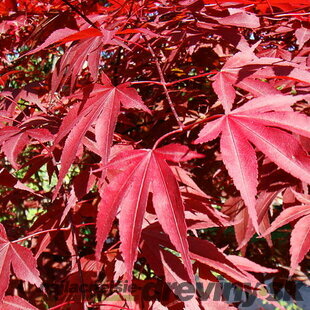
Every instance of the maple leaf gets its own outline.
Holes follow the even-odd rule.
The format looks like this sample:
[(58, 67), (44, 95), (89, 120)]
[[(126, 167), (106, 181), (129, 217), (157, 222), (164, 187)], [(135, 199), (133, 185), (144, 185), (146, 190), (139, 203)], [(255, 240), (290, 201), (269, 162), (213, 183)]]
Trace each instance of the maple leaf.
[[(242, 257), (231, 255), (226, 255), (219, 250), (215, 245), (208, 241), (192, 237), (188, 237), (189, 245), (189, 249), (191, 258), (195, 259), (201, 263), (203, 263), (222, 274), (233, 283), (240, 285), (242, 289), (275, 306), (283, 310), (285, 309), (273, 298), (264, 294), (260, 294), (258, 288), (260, 284), (258, 280), (247, 271), (260, 272), (270, 272), (274, 273), (279, 270), (264, 267)], [(252, 289), (247, 289), (252, 287)]]
[(99, 154), (102, 159), (102, 164), (105, 165), (108, 159), (112, 143), (114, 130), (120, 110), (120, 103), (126, 108), (135, 108), (150, 113), (150, 110), (144, 105), (142, 100), (135, 89), (128, 87), (128, 83), (122, 84), (114, 87), (109, 79), (105, 76), (105, 85), (96, 84), (91, 90), (86, 89), (83, 94), (77, 94), (89, 96), (86, 101), (82, 100), (79, 104), (77, 104), (70, 110), (65, 118), (64, 118), (54, 143), (56, 145), (67, 135), (61, 158), (61, 167), (58, 178), (58, 182), (55, 189), (53, 198), (55, 198), (61, 185), (62, 181), (74, 160), (78, 149), (84, 136), (91, 125), (95, 123), (95, 133)]
[[(272, 245), (270, 232), (278, 225), (291, 222), (291, 275), (309, 249), (309, 197), (307, 192), (310, 172), (309, 102), (310, 77), (309, 66), (309, 32), (306, 0), (217, 0), (214, 6), (214, 0), (150, 1), (93, 1), (93, 6), (84, 1), (3, 0), (0, 6), (1, 59), (0, 66), (0, 188), (0, 219), (17, 234), (30, 227), (25, 237), (10, 242), (0, 227), (0, 309), (36, 309), (31, 304), (37, 297), (53, 308), (81, 309), (85, 307), (105, 309), (236, 309), (225, 302), (225, 288), (214, 272), (239, 285), (244, 291), (259, 297), (259, 283), (252, 273), (274, 273), (259, 244), (250, 240), (256, 231), (264, 235), (269, 246), (279, 250), (277, 242)], [(66, 279), (72, 290), (60, 292), (56, 303), (47, 296), (39, 295), (35, 285), (14, 288), (14, 296), (5, 296), (13, 287), (9, 276), (28, 280), (20, 271), (36, 273), (31, 282), (38, 278), (35, 261), (40, 256), (41, 267), (55, 267), (60, 279)], [(213, 143), (199, 148), (208, 156), (204, 162), (198, 159), (188, 163), (179, 163), (199, 156), (184, 146), (173, 144), (160, 148), (143, 149), (177, 135), (176, 140), (191, 144), (196, 126), (208, 122), (197, 139), (203, 142), (218, 138), (219, 145)], [(269, 214), (274, 201), (283, 192), (283, 211), (271, 226)], [(155, 282), (170, 293), (168, 299), (158, 295), (161, 290), (156, 284), (150, 300), (145, 300), (142, 288)], [(233, 224), (238, 248), (228, 241), (224, 251), (222, 231)], [(249, 244), (255, 257), (263, 262), (259, 265), (243, 257), (225, 254), (245, 251)], [(232, 195), (230, 180), (226, 180), (225, 165), (241, 196), (227, 198)], [(69, 174), (60, 196), (59, 189), (72, 164), (78, 165), (79, 175)], [(193, 298), (184, 301), (183, 286), (172, 286), (188, 282)], [(98, 83), (99, 69), (124, 84), (114, 86), (104, 74)], [(33, 238), (31, 251), (19, 246), (24, 238)], [(126, 281), (137, 266), (138, 278), (132, 278), (131, 293)], [(59, 176), (52, 202), (48, 190), (55, 182), (54, 175)], [(193, 280), (193, 273), (208, 289), (201, 291)], [(104, 289), (106, 283), (124, 285), (120, 290)], [(152, 113), (152, 117), (135, 89), (129, 85), (136, 85)], [(54, 272), (45, 272), (46, 284), (54, 282)], [(203, 240), (210, 227), (214, 243)], [(62, 264), (52, 264), (56, 255), (65, 258)], [(83, 277), (84, 289), (72, 292)], [(209, 119), (196, 120), (206, 111), (211, 115)], [(175, 118), (185, 123), (180, 129), (175, 128)], [(167, 113), (167, 98), (175, 114)], [(97, 281), (104, 285), (98, 290), (91, 284)], [(224, 116), (218, 117), (219, 105), (223, 106)], [(93, 239), (97, 237), (97, 249), (93, 248)], [(205, 76), (210, 77), (210, 83), (202, 82)], [(14, 250), (25, 254), (16, 258)], [(295, 193), (291, 186), (306, 193)], [(138, 109), (127, 114), (128, 107)], [(33, 185), (28, 190), (26, 181)], [(97, 236), (93, 231), (97, 223)], [(220, 146), (222, 155), (216, 151)]]
[(54, 44), (59, 45), (69, 42), (78, 41), (78, 44), (73, 44), (67, 49), (65, 54), (57, 64), (52, 76), (51, 92), (54, 93), (58, 89), (61, 84), (66, 82), (71, 76), (71, 85), (70, 89), (72, 90), (75, 82), (86, 60), (89, 68), (92, 79), (96, 81), (97, 79), (102, 48), (106, 44), (122, 46), (123, 48), (128, 49), (128, 48), (116, 35), (117, 30), (109, 30), (102, 27), (99, 29), (93, 27), (85, 28), (85, 26), (78, 31), (70, 28), (63, 28), (55, 30), (41, 45), (25, 54), (26, 55), (30, 55), (38, 52)]
[(260, 25), (259, 18), (254, 14), (245, 11), (245, 10), (232, 8), (229, 10), (231, 15), (221, 18), (218, 20), (220, 24), (233, 26), (251, 28), (258, 28)]
[(24, 299), (20, 297), (16, 296), (5, 296), (2, 303), (1, 308), (3, 310), (37, 310), (39, 309), (35, 307), (29, 303)]
[(17, 162), (17, 158), (24, 148), (29, 142), (31, 137), (35, 139), (42, 143), (49, 141), (53, 139), (53, 135), (46, 129), (41, 128), (24, 130), (17, 127), (7, 126), (1, 129), (0, 138), (0, 144), (2, 144), (2, 150), (14, 168), (18, 170), (19, 166)]
[[(238, 249), (241, 249), (241, 252), (244, 256), (245, 254), (246, 247), (249, 241), (255, 233), (255, 229), (252, 222), (247, 210), (244, 206), (243, 199), (239, 198), (230, 198), (226, 201), (222, 212), (229, 212), (235, 220), (234, 227), (236, 239), (239, 245)], [(256, 202), (256, 212), (257, 210), (259, 229), (260, 233), (264, 233), (270, 226), (269, 216), (268, 213), (269, 207), (280, 191), (271, 192), (265, 191), (261, 191), (258, 195)], [(269, 246), (272, 247), (272, 242), (269, 234), (266, 239)]]
[[(76, 80), (86, 60), (87, 62), (92, 79), (96, 82), (98, 75), (100, 58), (101, 56), (102, 47), (107, 44), (119, 45), (126, 49), (129, 48), (119, 40), (114, 37), (116, 30), (111, 31), (104, 29), (100, 30), (93, 28), (87, 33), (90, 37), (80, 40), (78, 44), (70, 46), (65, 55), (60, 60), (55, 70), (53, 71), (51, 89), (52, 93), (56, 91), (62, 83), (65, 83), (70, 76), (71, 78), (70, 88), (72, 92)], [(79, 35), (70, 35), (69, 40), (75, 40)], [(101, 31), (101, 35), (97, 34)]]
[[(268, 83), (263, 82), (255, 78), (255, 76), (251, 74), (245, 75), (241, 78), (240, 75), (240, 71), (243, 70), (245, 71), (246, 66), (254, 62), (257, 57), (253, 52), (256, 47), (256, 44), (250, 48), (236, 54), (229, 59), (228, 60), (223, 67), (220, 72), (216, 74), (213, 78), (214, 82), (212, 86), (220, 101), (224, 108), (225, 112), (229, 112), (231, 109), (236, 97), (236, 92), (233, 86), (239, 87), (249, 92), (256, 97), (260, 96), (273, 95), (279, 94), (281, 93)], [(264, 75), (260, 75), (261, 79)], [(266, 78), (267, 74), (263, 77)]]
[(127, 271), (131, 279), (131, 272), (137, 256), (137, 249), (141, 233), (143, 220), (146, 209), (148, 197), (150, 192), (152, 193), (153, 204), (159, 221), (165, 232), (169, 234), (171, 241), (182, 256), (189, 278), (193, 281), (193, 274), (190, 260), (188, 254), (188, 246), (186, 238), (187, 230), (184, 217), (184, 207), (176, 179), (166, 161), (178, 162), (201, 157), (198, 153), (191, 151), (185, 146), (173, 144), (154, 150), (136, 150), (120, 153), (108, 164), (108, 168), (123, 169), (109, 184), (101, 188), (101, 201), (98, 208), (97, 223), (97, 239), (96, 256), (100, 257), (101, 250), (104, 242), (110, 230), (113, 221), (119, 208), (121, 209), (119, 223), (122, 254), (124, 258)]
[(0, 169), (0, 185), (4, 186), (18, 189), (34, 193), (34, 191), (33, 190), (29, 188), (16, 178), (11, 174), (4, 168)]
[(294, 226), (291, 236), (291, 245), (290, 249), (291, 259), (291, 265), (290, 276), (292, 276), (298, 265), (310, 249), (310, 204), (306, 205), (301, 205), (288, 208), (282, 211), (278, 217), (273, 221), (269, 229), (268, 228), (262, 236), (264, 236), (281, 227), (291, 222), (298, 220)]
[(263, 57), (259, 58), (253, 53), (259, 43), (259, 42), (249, 48), (245, 48), (241, 52), (237, 53), (228, 59), (221, 70), (212, 78), (213, 82), (212, 86), (219, 99), (219, 100), (227, 114), (231, 109), (236, 97), (236, 92), (234, 87), (238, 87), (247, 91), (255, 97), (282, 94), (271, 83), (263, 82), (259, 79), (276, 78), (287, 79), (304, 83), (310, 83), (310, 74), (305, 66), (299, 65), (293, 62), (285, 61), (281, 58), (269, 57)]
[(298, 45), (300, 50), (304, 45), (310, 38), (310, 30), (306, 28), (302, 27), (300, 28), (299, 28), (295, 31), (295, 35), (297, 40)]
[(18, 278), (36, 285), (38, 288), (42, 288), (42, 281), (39, 276), (39, 272), (37, 269), (37, 263), (32, 253), (29, 249), (19, 245), (15, 243), (10, 242), (7, 237), (4, 226), (0, 223), (0, 273), (1, 277), (0, 288), (0, 300), (2, 300), (7, 289), (9, 284), (11, 264), (15, 274)]
[(258, 181), (257, 163), (255, 151), (251, 143), (253, 144), (281, 168), (294, 176), (307, 183), (310, 184), (310, 158), (305, 152), (297, 139), (286, 131), (289, 130), (300, 135), (310, 137), (310, 125), (309, 118), (305, 115), (294, 112), (290, 109), (290, 105), (303, 98), (299, 96), (293, 97), (294, 96), (273, 95), (275, 96), (263, 96), (251, 100), (242, 106), (230, 112), (216, 120), (205, 125), (195, 143), (203, 143), (214, 139), (221, 133), (220, 145), (223, 161), (236, 187), (240, 192), (243, 199), (246, 205), (256, 231), (258, 232), (257, 212), (255, 207)]

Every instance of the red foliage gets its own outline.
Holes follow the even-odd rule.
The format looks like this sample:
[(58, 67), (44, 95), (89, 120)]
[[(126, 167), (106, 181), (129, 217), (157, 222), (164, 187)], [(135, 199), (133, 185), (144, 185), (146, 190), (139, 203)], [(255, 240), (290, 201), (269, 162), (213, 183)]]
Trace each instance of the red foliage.
[(276, 286), (289, 276), (304, 280), (310, 241), (310, 148), (309, 89), (310, 39), (309, 8), (307, 1), (262, 0), (106, 1), (24, 1), (3, 1), (0, 7), (1, 50), (0, 59), (0, 223), (0, 309), (235, 309), (242, 301), (226, 302), (221, 276), (250, 294), (281, 308), (276, 298), (262, 289), (265, 280), (272, 278)]

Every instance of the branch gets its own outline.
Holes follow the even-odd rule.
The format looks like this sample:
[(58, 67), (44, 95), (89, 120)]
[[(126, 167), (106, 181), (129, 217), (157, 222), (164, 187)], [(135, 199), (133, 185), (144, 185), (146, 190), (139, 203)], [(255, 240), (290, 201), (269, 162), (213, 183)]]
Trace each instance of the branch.
[(61, 0), (67, 5), (80, 16), (88, 23), (93, 27), (100, 30), (98, 26), (91, 21), (86, 15), (79, 10), (67, 0)]
[(173, 104), (167, 88), (167, 84), (164, 77), (163, 73), (158, 60), (157, 56), (156, 56), (154, 51), (149, 43), (147, 43), (148, 48), (151, 54), (154, 59), (160, 78), (161, 84), (163, 86), (164, 90), (166, 96), (171, 109), (177, 121), (180, 128), (182, 129), (184, 128), (184, 124), (181, 122), (179, 117), (177, 113)]
[[(214, 71), (211, 71), (211, 72), (200, 74), (195, 76), (189, 77), (182, 79), (171, 82), (165, 83), (166, 86), (171, 86), (175, 84), (180, 83), (185, 81), (190, 80), (207, 76), (212, 75), (214, 75), (218, 72)], [(163, 82), (159, 81), (153, 81), (149, 80), (151, 81), (136, 81), (130, 82), (131, 85), (146, 84), (153, 84), (163, 86)]]
[[(16, 243), (21, 242), (33, 237), (43, 234), (51, 232), (66, 231), (70, 230), (71, 228), (69, 225), (68, 227), (60, 228), (46, 229), (48, 230), (39, 231), (30, 235), (23, 237), (22, 238), (11, 241), (11, 243)], [(95, 225), (95, 223), (85, 223), (83, 224), (77, 225), (74, 227), (78, 228), (90, 225)]]
[(23, 237), (22, 238), (11, 241), (11, 243), (16, 243), (21, 242), (33, 237), (37, 236), (41, 234), (52, 232), (61, 231), (66, 231), (70, 230), (70, 227), (66, 227), (64, 228), (58, 228), (45, 230), (37, 232), (27, 236)]
[(76, 304), (80, 302), (73, 301), (69, 301), (64, 303), (63, 303), (51, 308), (49, 308), (49, 310), (53, 310), (58, 309), (66, 305), (72, 304)]
[(184, 131), (192, 129), (194, 126), (207, 122), (214, 120), (223, 116), (224, 115), (218, 114), (203, 119), (198, 121), (191, 124), (186, 125), (184, 126), (183, 124), (183, 127), (168, 133), (160, 137), (155, 143), (153, 147), (153, 150), (165, 139), (170, 136), (175, 134), (184, 132)]
[[(83, 288), (84, 286), (84, 280), (82, 268), (80, 258), (78, 251), (78, 244), (76, 227), (74, 225), (71, 212), (70, 214), (69, 212), (69, 220), (71, 225), (70, 225), (72, 236), (72, 243), (75, 254), (79, 277)], [(84, 305), (87, 300), (85, 290), (82, 290), (81, 293), (82, 301)]]

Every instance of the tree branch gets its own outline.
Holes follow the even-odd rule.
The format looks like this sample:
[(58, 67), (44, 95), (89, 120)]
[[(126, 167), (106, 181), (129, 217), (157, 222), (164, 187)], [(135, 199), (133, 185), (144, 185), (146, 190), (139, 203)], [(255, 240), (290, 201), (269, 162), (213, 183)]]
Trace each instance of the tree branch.
[(167, 98), (170, 108), (172, 111), (176, 120), (177, 120), (179, 126), (183, 131), (184, 125), (181, 121), (176, 111), (170, 96), (166, 84), (167, 86), (167, 84), (164, 77), (163, 72), (160, 66), (157, 56), (156, 56), (154, 51), (149, 43), (147, 43), (148, 48), (155, 62), (156, 67), (159, 74), (161, 85), (163, 86), (165, 94)]
[(61, 0), (67, 5), (80, 16), (88, 23), (93, 27), (97, 29), (99, 29), (99, 27), (95, 24), (83, 13), (73, 5), (67, 0)]

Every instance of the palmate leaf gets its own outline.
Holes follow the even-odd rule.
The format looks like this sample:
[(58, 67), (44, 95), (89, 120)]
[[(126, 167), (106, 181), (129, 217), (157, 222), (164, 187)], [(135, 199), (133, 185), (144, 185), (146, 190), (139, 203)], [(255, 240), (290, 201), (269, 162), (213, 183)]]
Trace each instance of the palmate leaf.
[(51, 33), (49, 37), (39, 46), (24, 55), (31, 55), (40, 51), (52, 45), (60, 45), (74, 41), (76, 42), (71, 44), (64, 55), (57, 64), (57, 67), (54, 71), (52, 77), (52, 94), (64, 83), (71, 77), (71, 89), (72, 91), (77, 78), (81, 71), (86, 60), (92, 79), (96, 82), (98, 74), (102, 48), (105, 45), (114, 45), (121, 46), (126, 49), (129, 49), (121, 40), (116, 37), (116, 30), (107, 30), (102, 27), (99, 29), (93, 27), (85, 28), (88, 25), (83, 25), (80, 30), (68, 28), (64, 28), (58, 29)]
[(14, 169), (19, 169), (19, 166), (17, 162), (18, 156), (23, 150), (27, 144), (29, 144), (31, 138), (37, 140), (41, 143), (53, 140), (53, 135), (46, 129), (41, 128), (24, 130), (17, 127), (9, 126), (5, 126), (7, 127), (1, 128), (0, 139), (0, 145), (2, 144), (1, 148), (4, 153), (7, 157)]
[(227, 60), (220, 72), (219, 72), (212, 78), (214, 81), (212, 86), (219, 99), (226, 113), (230, 112), (236, 96), (236, 92), (234, 87), (238, 87), (248, 92), (255, 97), (270, 95), (277, 95), (281, 94), (279, 90), (276, 89), (275, 85), (266, 82), (262, 82), (261, 79), (275, 78), (284, 79), (300, 82), (304, 84), (310, 84), (310, 74), (306, 66), (278, 58), (270, 57), (264, 57), (258, 58), (254, 51), (259, 44), (259, 42), (249, 48), (245, 48)]
[(309, 215), (302, 217), (295, 225), (291, 235), (291, 239), (290, 241), (291, 245), (290, 249), (291, 261), (291, 268), (290, 275), (294, 275), (293, 274), (296, 269), (298, 265), (303, 259), (310, 249), (310, 215)]
[(200, 154), (191, 151), (186, 147), (178, 144), (174, 144), (154, 150), (136, 150), (123, 152), (116, 156), (107, 166), (111, 169), (117, 169), (121, 170), (108, 185), (104, 186), (100, 189), (101, 197), (97, 218), (97, 238), (96, 257), (100, 257), (103, 244), (111, 228), (112, 223), (119, 208), (120, 210), (120, 217), (119, 221), (121, 245), (121, 250), (130, 280), (134, 262), (137, 257), (137, 249), (141, 233), (143, 220), (148, 198), (150, 191), (153, 195), (153, 203), (159, 222), (165, 231), (169, 236), (176, 249), (181, 253), (189, 277), (193, 282), (193, 273), (188, 253), (188, 246), (186, 238), (187, 232), (184, 215), (184, 207), (176, 179), (165, 160), (170, 160), (176, 162), (202, 157)]
[(279, 216), (275, 219), (270, 227), (263, 235), (264, 236), (285, 225), (294, 221), (298, 220), (293, 229), (290, 242), (291, 244), (290, 250), (291, 258), (291, 267), (290, 276), (293, 274), (299, 264), (310, 249), (310, 205), (301, 205), (288, 208), (282, 211)]
[(0, 301), (2, 300), (7, 289), (9, 284), (11, 265), (15, 274), (18, 278), (36, 285), (38, 287), (42, 287), (42, 280), (40, 279), (39, 272), (37, 269), (37, 263), (32, 253), (29, 249), (19, 245), (20, 244), (12, 243), (10, 242), (7, 237), (4, 226), (0, 223), (0, 279), (1, 277), (0, 286)]
[(5, 296), (1, 305), (1, 309), (4, 310), (37, 310), (39, 309), (35, 307), (28, 302), (24, 299), (17, 296)]
[[(54, 193), (54, 199), (60, 188), (62, 181), (74, 160), (79, 146), (82, 140), (90, 126), (95, 123), (95, 134), (100, 157), (101, 155), (103, 166), (107, 162), (113, 138), (113, 135), (119, 112), (121, 102), (125, 108), (135, 108), (150, 113), (149, 109), (144, 105), (142, 100), (135, 89), (130, 89), (126, 83), (114, 87), (106, 76), (104, 85), (96, 84), (92, 90), (87, 89), (83, 91), (88, 97), (86, 102), (82, 100), (80, 104), (75, 105), (64, 118), (54, 143), (56, 145), (67, 135), (60, 161), (61, 161), (61, 168), (59, 173), (58, 180)], [(84, 94), (78, 94), (79, 97)]]
[(310, 157), (306, 154), (299, 141), (291, 134), (281, 129), (289, 130), (303, 136), (310, 137), (310, 119), (306, 116), (291, 110), (290, 106), (303, 97), (295, 96), (274, 95), (256, 98), (249, 101), (241, 107), (236, 109), (216, 120), (208, 124), (201, 130), (198, 138), (194, 143), (202, 143), (215, 139), (221, 132), (221, 150), (224, 164), (233, 180), (236, 187), (240, 192), (243, 199), (246, 205), (256, 231), (258, 232), (257, 213), (255, 206), (257, 187), (257, 167), (255, 151), (251, 143), (253, 144), (281, 168), (306, 183), (310, 184)]
[[(213, 78), (214, 81), (212, 86), (219, 99), (220, 102), (223, 106), (225, 113), (229, 113), (236, 98), (236, 92), (234, 86), (239, 87), (247, 91), (256, 97), (270, 95), (276, 95), (281, 93), (268, 83), (266, 83), (254, 78), (251, 70), (247, 71), (247, 65), (253, 64), (258, 57), (253, 53), (258, 44), (256, 44), (249, 48), (244, 49), (231, 57), (225, 64), (221, 70)], [(244, 72), (241, 78), (240, 72)], [(267, 73), (264, 78), (268, 77)]]

